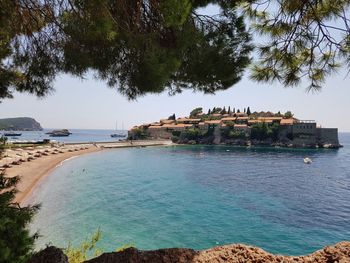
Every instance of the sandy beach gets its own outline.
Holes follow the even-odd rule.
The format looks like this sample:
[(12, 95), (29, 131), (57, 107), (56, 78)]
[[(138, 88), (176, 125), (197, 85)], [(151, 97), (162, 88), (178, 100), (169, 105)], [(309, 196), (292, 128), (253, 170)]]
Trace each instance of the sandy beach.
[(163, 145), (168, 145), (172, 143), (168, 141), (137, 141), (132, 143), (128, 142), (95, 143), (93, 144), (72, 144), (58, 148), (47, 147), (43, 148), (36, 148), (31, 151), (35, 153), (39, 150), (43, 153), (39, 157), (29, 161), (21, 162), (17, 165), (13, 165), (5, 170), (8, 177), (20, 176), (21, 180), (17, 186), (18, 192), (14, 201), (22, 204), (34, 189), (39, 182), (53, 171), (63, 161), (73, 157), (109, 149), (131, 147), (139, 147)]
[(66, 152), (58, 154), (43, 156), (37, 159), (27, 162), (22, 163), (19, 165), (14, 165), (10, 168), (6, 168), (6, 175), (10, 177), (17, 176), (17, 175), (21, 177), (21, 180), (17, 186), (18, 192), (15, 199), (15, 202), (22, 203), (25, 199), (32, 191), (38, 182), (53, 171), (61, 162), (72, 157), (94, 152), (101, 150), (101, 148), (95, 147), (89, 147), (91, 148), (70, 152)]

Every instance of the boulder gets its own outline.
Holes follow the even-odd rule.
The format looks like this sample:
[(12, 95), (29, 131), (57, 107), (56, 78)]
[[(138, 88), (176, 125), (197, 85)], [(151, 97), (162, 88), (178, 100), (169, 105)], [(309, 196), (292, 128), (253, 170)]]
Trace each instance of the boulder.
[(46, 248), (45, 249), (40, 251), (33, 255), (33, 257), (26, 263), (69, 263), (68, 261), (68, 257), (64, 254), (62, 250), (56, 247), (52, 246)]

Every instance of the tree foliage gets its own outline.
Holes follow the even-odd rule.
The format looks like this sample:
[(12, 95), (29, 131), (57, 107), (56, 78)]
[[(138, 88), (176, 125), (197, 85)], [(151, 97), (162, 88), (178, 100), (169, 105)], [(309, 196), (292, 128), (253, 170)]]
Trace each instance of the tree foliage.
[(190, 112), (190, 116), (192, 117), (195, 117), (197, 114), (202, 113), (203, 109), (202, 107), (198, 107), (194, 109)]
[(291, 118), (295, 115), (290, 111), (287, 111), (284, 115), (284, 118)]
[(275, 141), (278, 139), (280, 125), (277, 123), (275, 123), (271, 126), (268, 125), (264, 122), (261, 123), (257, 123), (251, 126), (251, 139), (262, 140), (268, 139), (269, 138)]
[(28, 259), (33, 251), (34, 241), (37, 237), (37, 234), (31, 235), (28, 230), (27, 227), (39, 207), (37, 206), (32, 206), (22, 207), (18, 204), (13, 202), (17, 191), (15, 188), (19, 180), (19, 177), (14, 177), (10, 178), (5, 176), (4, 172), (0, 172), (0, 177), (0, 262), (9, 263), (25, 263)]
[(250, 107), (248, 107), (246, 112), (249, 117), (251, 114), (251, 112)]
[(180, 138), (182, 140), (196, 140), (202, 137), (203, 135), (201, 131), (197, 128), (191, 128), (186, 130), (181, 133)]
[(350, 1), (346, 0), (271, 0), (267, 1), (263, 0), (243, 0), (241, 3), (245, 16), (251, 18), (252, 26), (255, 31), (263, 36), (265, 41), (259, 45), (258, 49), (259, 53), (259, 60), (253, 65), (252, 78), (258, 81), (270, 82), (276, 80), (287, 86), (294, 86), (299, 84), (304, 77), (309, 82), (308, 89), (311, 90), (319, 89), (327, 76), (333, 73), (342, 66), (349, 68), (350, 64), (350, 22), (349, 17), (350, 5)]
[[(252, 67), (252, 78), (258, 81), (280, 81), (286, 86), (298, 85), (304, 77), (310, 81), (309, 89), (319, 89), (327, 77), (343, 65), (349, 69), (350, 63), (350, 21), (348, 17), (350, 2), (346, 0), (239, 0), (235, 1), (221, 0), (152, 0), (148, 1), (126, 0), (2, 0), (0, 6), (0, 98), (11, 97), (14, 91), (29, 92), (39, 96), (44, 96), (52, 91), (52, 84), (57, 74), (66, 73), (83, 78), (91, 71), (97, 79), (105, 81), (108, 85), (131, 99), (150, 93), (158, 93), (166, 91), (170, 94), (175, 94), (187, 89), (209, 93), (227, 89), (240, 80), (244, 70), (248, 66), (252, 49), (251, 34), (245, 27), (248, 20), (253, 30), (263, 36), (263, 40), (258, 45), (258, 59)], [(209, 5), (214, 4), (220, 8), (219, 14), (205, 15), (199, 12), (199, 8)]]
[[(82, 78), (89, 72), (93, 72), (96, 78), (105, 80), (109, 86), (114, 88), (131, 99), (149, 93), (159, 93), (166, 90), (172, 95), (187, 89), (211, 93), (228, 88), (240, 80), (244, 69), (248, 64), (251, 48), (249, 35), (245, 28), (243, 17), (237, 15), (235, 8), (228, 8), (226, 1), (172, 0), (133, 1), (125, 0), (20, 0), (1, 0), (0, 33), (0, 98), (11, 97), (14, 90), (33, 93), (42, 97), (52, 90), (52, 83), (58, 73), (68, 73)], [(197, 9), (210, 3), (220, 4), (221, 8), (220, 14), (213, 16), (199, 14)]]
[(8, 139), (6, 136), (1, 136), (0, 139), (0, 152), (1, 150), (5, 145)]
[(68, 247), (64, 249), (64, 251), (68, 258), (68, 262), (71, 263), (81, 263), (89, 259), (90, 256), (96, 257), (102, 254), (102, 250), (96, 247), (98, 242), (101, 236), (101, 232), (102, 231), (98, 230), (88, 239), (84, 240), (79, 246), (75, 247), (70, 244), (69, 243)]
[(176, 120), (176, 117), (175, 112), (174, 114), (169, 116), (168, 119), (169, 120)]

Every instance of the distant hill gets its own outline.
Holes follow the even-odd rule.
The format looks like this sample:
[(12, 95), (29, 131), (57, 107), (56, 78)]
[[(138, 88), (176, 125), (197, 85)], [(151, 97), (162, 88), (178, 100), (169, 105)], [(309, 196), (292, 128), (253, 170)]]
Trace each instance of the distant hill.
[(21, 117), (17, 118), (10, 118), (0, 119), (0, 130), (8, 130), (23, 131), (27, 130), (30, 131), (34, 131), (43, 130), (43, 129), (40, 124), (35, 119), (27, 117)]

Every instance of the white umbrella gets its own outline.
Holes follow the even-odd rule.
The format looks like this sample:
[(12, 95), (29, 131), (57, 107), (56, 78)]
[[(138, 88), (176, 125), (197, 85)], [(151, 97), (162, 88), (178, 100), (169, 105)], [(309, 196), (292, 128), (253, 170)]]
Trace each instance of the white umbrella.
[(4, 157), (2, 160), (6, 163), (4, 164), (8, 164), (14, 160), (12, 157), (6, 156), (8, 157)]

